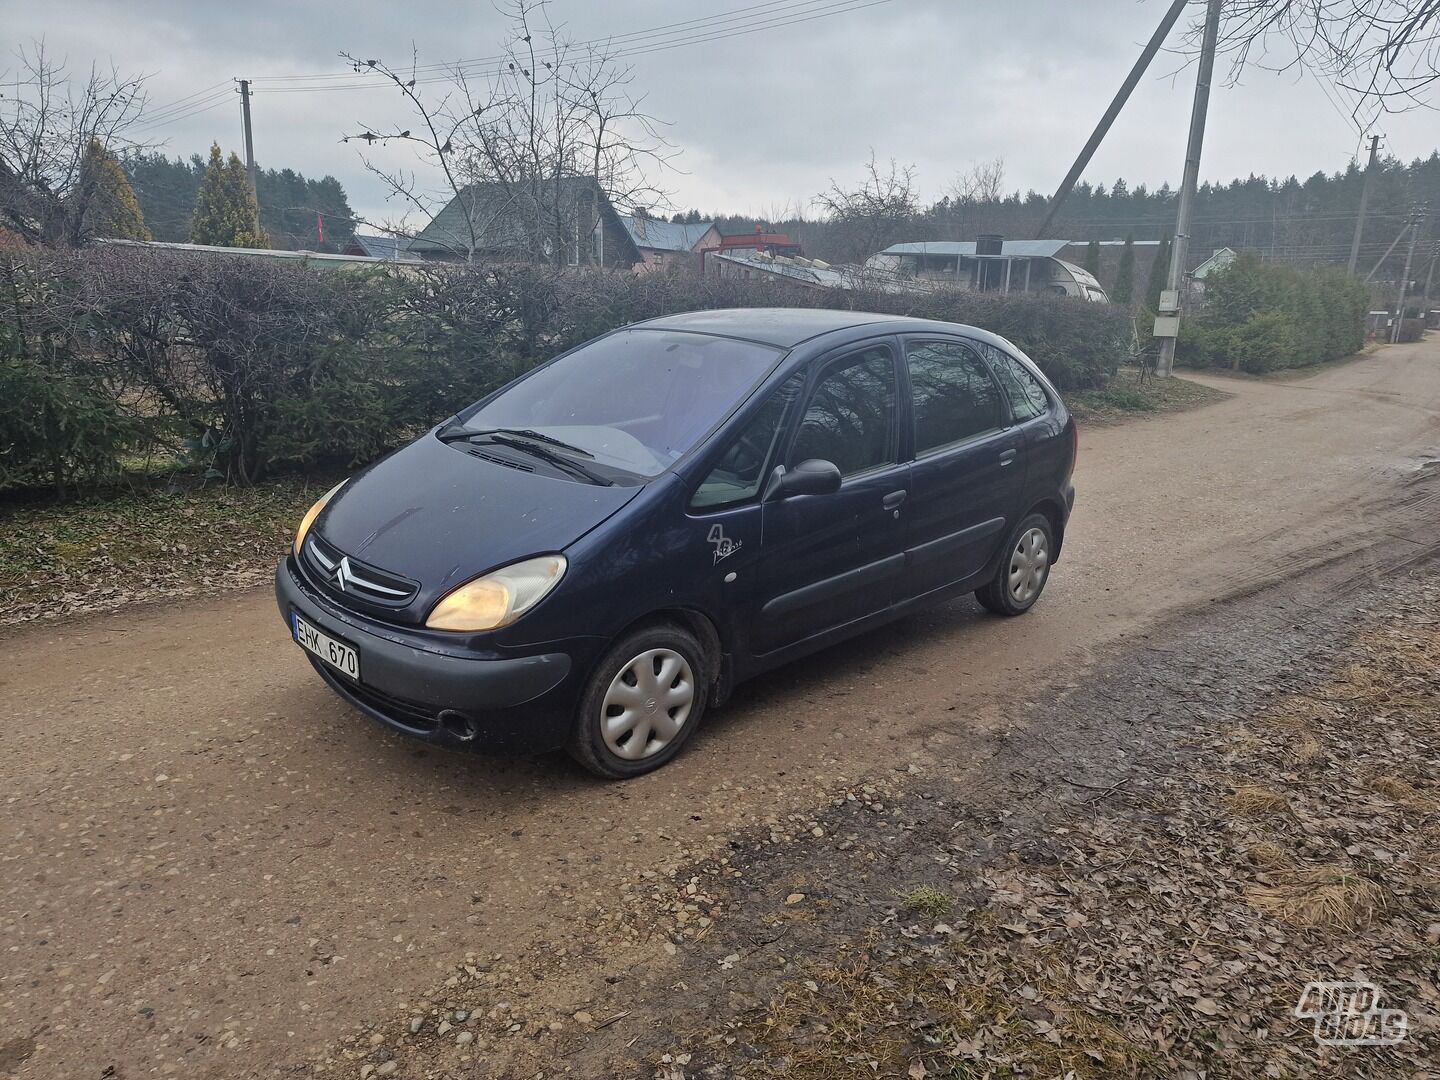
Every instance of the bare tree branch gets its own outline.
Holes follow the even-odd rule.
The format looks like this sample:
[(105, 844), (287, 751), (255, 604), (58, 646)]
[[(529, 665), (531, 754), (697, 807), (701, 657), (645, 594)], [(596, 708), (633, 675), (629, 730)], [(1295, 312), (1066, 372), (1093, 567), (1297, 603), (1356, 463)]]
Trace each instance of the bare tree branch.
[(365, 164), (395, 198), (432, 217), (445, 205), (455, 201), (462, 212), (455, 223), (461, 234), (450, 238), (456, 254), (469, 262), (494, 245), (502, 222), (506, 247), (553, 261), (586, 261), (578, 250), (585, 228), (580, 211), (563, 193), (561, 180), (592, 177), (601, 193), (619, 209), (666, 204), (666, 195), (650, 181), (650, 171), (667, 166), (673, 155), (657, 121), (645, 111), (643, 99), (630, 92), (633, 73), (605, 49), (575, 44), (549, 18), (542, 0), (510, 0), (511, 31), (499, 62), (479, 75), (459, 65), (450, 69), (444, 90), (435, 98), (418, 88), (415, 77), (379, 61), (342, 54), (358, 72), (383, 76), (401, 91), (414, 117), (408, 128), (362, 125), (343, 140), (411, 146), (421, 163), (418, 172), (382, 167), (367, 156)]

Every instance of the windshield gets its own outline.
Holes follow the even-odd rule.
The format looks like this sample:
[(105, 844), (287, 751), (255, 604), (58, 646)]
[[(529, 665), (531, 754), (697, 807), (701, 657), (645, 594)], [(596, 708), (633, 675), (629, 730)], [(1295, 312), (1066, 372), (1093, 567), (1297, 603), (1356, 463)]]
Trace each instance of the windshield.
[(545, 444), (558, 454), (581, 452), (594, 462), (648, 477), (656, 476), (691, 448), (741, 401), (780, 359), (781, 350), (732, 339), (672, 331), (631, 330), (614, 333), (582, 347), (530, 375), (477, 410), (460, 415), (466, 429), (509, 429), (535, 432), (558, 442)]

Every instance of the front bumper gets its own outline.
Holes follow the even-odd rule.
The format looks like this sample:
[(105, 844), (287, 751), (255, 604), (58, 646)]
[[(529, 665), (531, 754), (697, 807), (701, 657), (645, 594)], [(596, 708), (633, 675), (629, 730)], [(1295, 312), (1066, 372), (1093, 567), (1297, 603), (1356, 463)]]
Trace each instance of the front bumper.
[(289, 556), (276, 568), (275, 585), (278, 608), (293, 636), (292, 612), (359, 651), (361, 681), (356, 681), (305, 653), (319, 674), (345, 700), (368, 715), (402, 734), (458, 749), (510, 752), (536, 752), (560, 748), (568, 740), (593, 645), (587, 639), (555, 643), (532, 655), (479, 657), (437, 650), (429, 640), (407, 640), (406, 628), (379, 623), (337, 605), (306, 582)]

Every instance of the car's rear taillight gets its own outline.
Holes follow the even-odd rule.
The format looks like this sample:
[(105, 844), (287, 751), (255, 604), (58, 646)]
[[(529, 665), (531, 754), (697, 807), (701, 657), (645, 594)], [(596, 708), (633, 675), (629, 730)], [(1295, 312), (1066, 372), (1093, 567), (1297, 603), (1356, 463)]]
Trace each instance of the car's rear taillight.
[(1078, 426), (1072, 418), (1070, 422), (1072, 433), (1072, 453), (1071, 472), (1073, 473), (1078, 462), (1079, 446), (1079, 441)]

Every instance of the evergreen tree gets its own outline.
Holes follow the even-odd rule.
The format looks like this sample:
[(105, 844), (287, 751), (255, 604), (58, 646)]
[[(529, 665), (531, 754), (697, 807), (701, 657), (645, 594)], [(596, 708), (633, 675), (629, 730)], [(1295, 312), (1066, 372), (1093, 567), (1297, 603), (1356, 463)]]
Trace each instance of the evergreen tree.
[(1163, 237), (1158, 247), (1149, 273), (1144, 300), (1144, 306), (1151, 311), (1158, 311), (1160, 295), (1168, 279), (1168, 270), (1171, 254), (1171, 242), (1169, 237)]
[(85, 195), (82, 229), (86, 236), (140, 240), (151, 240), (152, 236), (135, 195), (117, 158), (96, 139), (92, 139), (86, 149), (81, 165), (81, 190)]
[(177, 158), (172, 159), (159, 152), (147, 153), (141, 152), (127, 155), (120, 160), (155, 240), (170, 242), (185, 242), (188, 238), (190, 221), (200, 181), (205, 171), (205, 159), (193, 154), (188, 161)]
[(1100, 267), (1100, 247), (1098, 239), (1092, 239), (1087, 245), (1084, 259), (1083, 268), (1098, 279)]
[(1126, 237), (1121, 253), (1114, 285), (1110, 292), (1110, 298), (1115, 304), (1127, 306), (1131, 303), (1134, 292), (1135, 254), (1133, 233)]
[(250, 190), (245, 167), (233, 151), (226, 162), (217, 143), (212, 145), (208, 164), (198, 192), (191, 221), (189, 238), (191, 243), (233, 247), (260, 248), (268, 246), (269, 239), (258, 226), (256, 204)]

